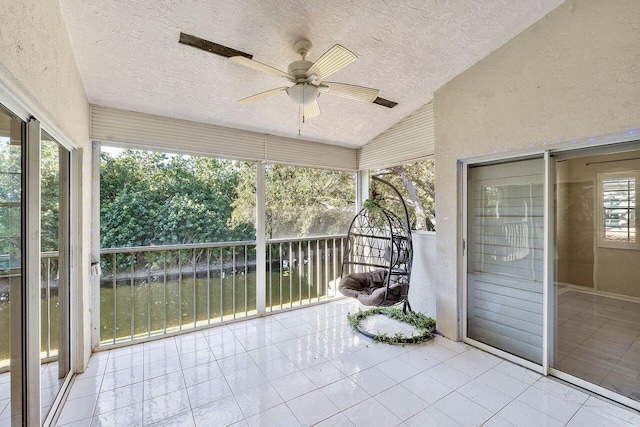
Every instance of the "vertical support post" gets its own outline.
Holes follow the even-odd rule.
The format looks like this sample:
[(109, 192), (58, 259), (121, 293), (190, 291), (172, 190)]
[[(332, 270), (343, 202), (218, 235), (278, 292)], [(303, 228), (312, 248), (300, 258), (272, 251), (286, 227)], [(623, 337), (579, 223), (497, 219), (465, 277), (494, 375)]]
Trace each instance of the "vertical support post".
[(469, 201), (468, 196), (469, 188), (468, 174), (469, 166), (465, 163), (459, 163), (459, 180), (461, 192), (459, 199), (460, 212), (461, 220), (460, 229), (462, 241), (461, 244), (462, 250), (460, 251), (461, 257), (459, 269), (461, 273), (460, 277), (461, 285), (461, 301), (459, 298), (459, 305), (462, 309), (461, 324), (462, 329), (459, 334), (463, 341), (467, 340), (468, 321), (468, 308), (467, 304), (468, 290), (468, 273), (469, 251), (467, 246), (469, 241), (468, 234), (468, 219)]
[[(71, 270), (71, 243), (70, 239), (71, 233), (71, 194), (70, 190), (71, 178), (71, 161), (70, 152), (58, 144), (59, 173), (58, 248), (58, 302), (59, 306), (58, 331), (58, 378), (63, 379), (71, 369), (71, 343), (70, 328), (71, 322), (70, 318), (71, 300), (70, 278)], [(49, 295), (47, 295), (47, 315), (50, 316), (50, 302)], [(50, 317), (47, 322), (48, 335), (50, 335)], [(82, 358), (77, 352), (76, 357)]]
[(266, 203), (265, 199), (266, 189), (266, 170), (264, 162), (257, 162), (256, 165), (256, 308), (258, 316), (263, 316), (266, 312), (266, 219)]
[[(92, 207), (91, 230), (91, 252), (98, 262), (101, 262), (100, 251), (100, 160), (101, 144), (98, 142), (92, 142), (92, 172), (91, 201)], [(91, 302), (91, 346), (94, 348), (99, 346), (101, 326), (100, 325), (100, 311), (101, 307), (100, 294), (100, 277), (91, 277), (90, 282), (91, 290), (90, 294)], [(114, 302), (116, 296), (114, 291)], [(81, 267), (84, 264), (80, 263)]]
[(41, 327), (40, 296), (41, 264), (40, 260), (41, 242), (41, 199), (40, 176), (40, 122), (32, 118), (27, 125), (27, 135), (25, 171), (26, 182), (24, 187), (26, 220), (25, 239), (25, 247), (23, 261), (25, 277), (25, 286), (23, 290), (22, 337), (23, 337), (22, 384), (27, 386), (23, 389), (22, 412), (23, 425), (40, 425), (41, 396), (40, 357), (40, 331)]
[(364, 201), (368, 198), (369, 192), (369, 169), (359, 170), (356, 175), (356, 212), (359, 212), (363, 207)]

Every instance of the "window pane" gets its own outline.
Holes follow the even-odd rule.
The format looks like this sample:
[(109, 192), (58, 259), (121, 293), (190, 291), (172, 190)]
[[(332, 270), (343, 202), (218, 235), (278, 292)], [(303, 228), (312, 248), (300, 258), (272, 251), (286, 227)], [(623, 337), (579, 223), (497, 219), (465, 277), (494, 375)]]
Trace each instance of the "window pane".
[[(372, 175), (380, 178), (392, 184), (400, 193), (407, 206), (411, 228), (415, 230), (422, 230), (435, 231), (436, 220), (435, 215), (435, 165), (433, 160), (423, 160), (414, 163), (391, 167), (372, 171)], [(371, 179), (370, 184), (371, 188), (380, 194), (384, 200), (385, 207), (403, 219), (405, 218), (404, 210), (394, 191), (386, 185)]]
[(635, 242), (635, 178), (630, 177), (628, 178), (605, 179), (603, 181), (604, 231), (604, 239), (608, 241), (631, 242)]
[(355, 213), (355, 174), (338, 171), (272, 164), (266, 167), (266, 210), (267, 238), (286, 238), (327, 235), (346, 234)]
[[(256, 247), (255, 242), (256, 164), (209, 157), (103, 147), (101, 155), (101, 246), (103, 250), (100, 257), (101, 339), (102, 343), (114, 343), (162, 334), (256, 314)], [(129, 249), (140, 245), (145, 249)]]

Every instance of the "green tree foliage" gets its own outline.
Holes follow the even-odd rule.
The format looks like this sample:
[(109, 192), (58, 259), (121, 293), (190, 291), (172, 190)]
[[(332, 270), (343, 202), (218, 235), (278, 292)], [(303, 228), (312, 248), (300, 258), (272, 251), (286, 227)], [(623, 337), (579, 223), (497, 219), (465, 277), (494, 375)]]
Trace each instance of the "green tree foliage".
[(206, 157), (195, 157), (143, 151), (126, 150), (115, 158), (103, 152), (101, 156), (101, 247), (141, 246), (171, 244), (181, 244), (255, 239), (254, 218), (256, 214), (244, 216), (243, 221), (232, 221), (233, 204), (237, 197), (241, 175), (254, 165)]
[[(376, 171), (372, 174), (390, 183), (399, 190), (408, 208), (412, 229), (434, 231), (436, 226), (435, 209), (435, 169), (433, 160), (426, 160), (407, 165), (396, 166)], [(386, 207), (404, 219), (404, 212), (395, 192), (387, 186), (372, 179), (370, 188), (374, 189), (386, 199)]]
[(41, 144), (41, 160), (40, 164), (41, 172), (41, 247), (43, 252), (50, 251), (58, 251), (59, 215), (59, 198), (60, 190), (59, 186), (60, 168), (59, 148), (57, 143), (54, 141), (43, 140)]
[[(266, 168), (266, 238), (283, 238), (346, 233), (355, 212), (355, 177), (353, 173), (275, 164), (269, 164)], [(235, 203), (234, 218), (246, 220), (246, 212), (255, 211), (255, 175), (242, 174), (242, 181), (239, 186), (239, 196)]]
[(21, 244), (20, 240), (21, 224), (21, 145), (12, 145), (8, 138), (0, 143), (0, 254), (2, 257), (0, 260), (0, 269), (4, 270), (20, 266), (20, 256)]

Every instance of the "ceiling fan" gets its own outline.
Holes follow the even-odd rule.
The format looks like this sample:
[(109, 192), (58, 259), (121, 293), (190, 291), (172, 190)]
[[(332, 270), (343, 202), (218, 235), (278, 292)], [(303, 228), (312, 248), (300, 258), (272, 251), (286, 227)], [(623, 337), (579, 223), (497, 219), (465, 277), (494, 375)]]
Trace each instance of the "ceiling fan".
[(291, 100), (303, 109), (303, 119), (315, 117), (321, 114), (317, 99), (323, 93), (364, 102), (372, 102), (392, 109), (397, 103), (378, 97), (379, 90), (366, 87), (326, 81), (325, 79), (357, 59), (356, 55), (341, 45), (337, 44), (327, 51), (315, 62), (306, 61), (306, 58), (313, 45), (307, 40), (303, 39), (296, 42), (293, 47), (295, 52), (300, 55), (303, 59), (290, 63), (286, 72), (253, 60), (252, 55), (193, 36), (181, 33), (179, 42), (223, 56), (238, 64), (287, 80), (289, 85), (276, 88), (241, 99), (237, 102), (245, 104), (265, 99), (284, 91)]

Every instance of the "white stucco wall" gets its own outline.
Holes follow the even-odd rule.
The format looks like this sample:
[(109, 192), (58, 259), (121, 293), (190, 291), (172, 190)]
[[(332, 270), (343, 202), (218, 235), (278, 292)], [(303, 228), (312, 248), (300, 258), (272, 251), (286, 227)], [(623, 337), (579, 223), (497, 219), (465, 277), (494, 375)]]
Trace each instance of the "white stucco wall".
[(639, 34), (640, 8), (637, 0), (620, 0), (603, 2), (599, 0), (568, 0), (548, 15), (436, 91), (434, 95), (436, 144), (435, 151), (438, 226), (436, 287), (438, 328), (449, 338), (460, 338), (461, 300), (460, 247), (459, 159), (538, 147), (548, 144), (600, 135), (622, 132), (640, 126), (640, 38)]
[[(0, 4), (0, 82), (27, 110), (67, 144), (77, 149), (80, 161), (78, 173), (82, 176), (81, 195), (78, 208), (80, 243), (78, 258), (81, 289), (78, 303), (84, 319), (89, 319), (89, 270), (88, 265), (91, 231), (90, 225), (91, 213), (91, 153), (89, 141), (89, 106), (68, 37), (66, 25), (61, 14), (57, 0), (2, 0)], [(84, 341), (78, 344), (82, 359), (88, 360), (90, 352), (90, 325), (88, 321), (81, 323)]]
[(437, 320), (435, 285), (435, 273), (437, 269), (436, 258), (436, 233), (425, 231), (412, 231), (412, 240), (414, 253), (411, 276), (409, 299), (413, 310), (420, 312)]

